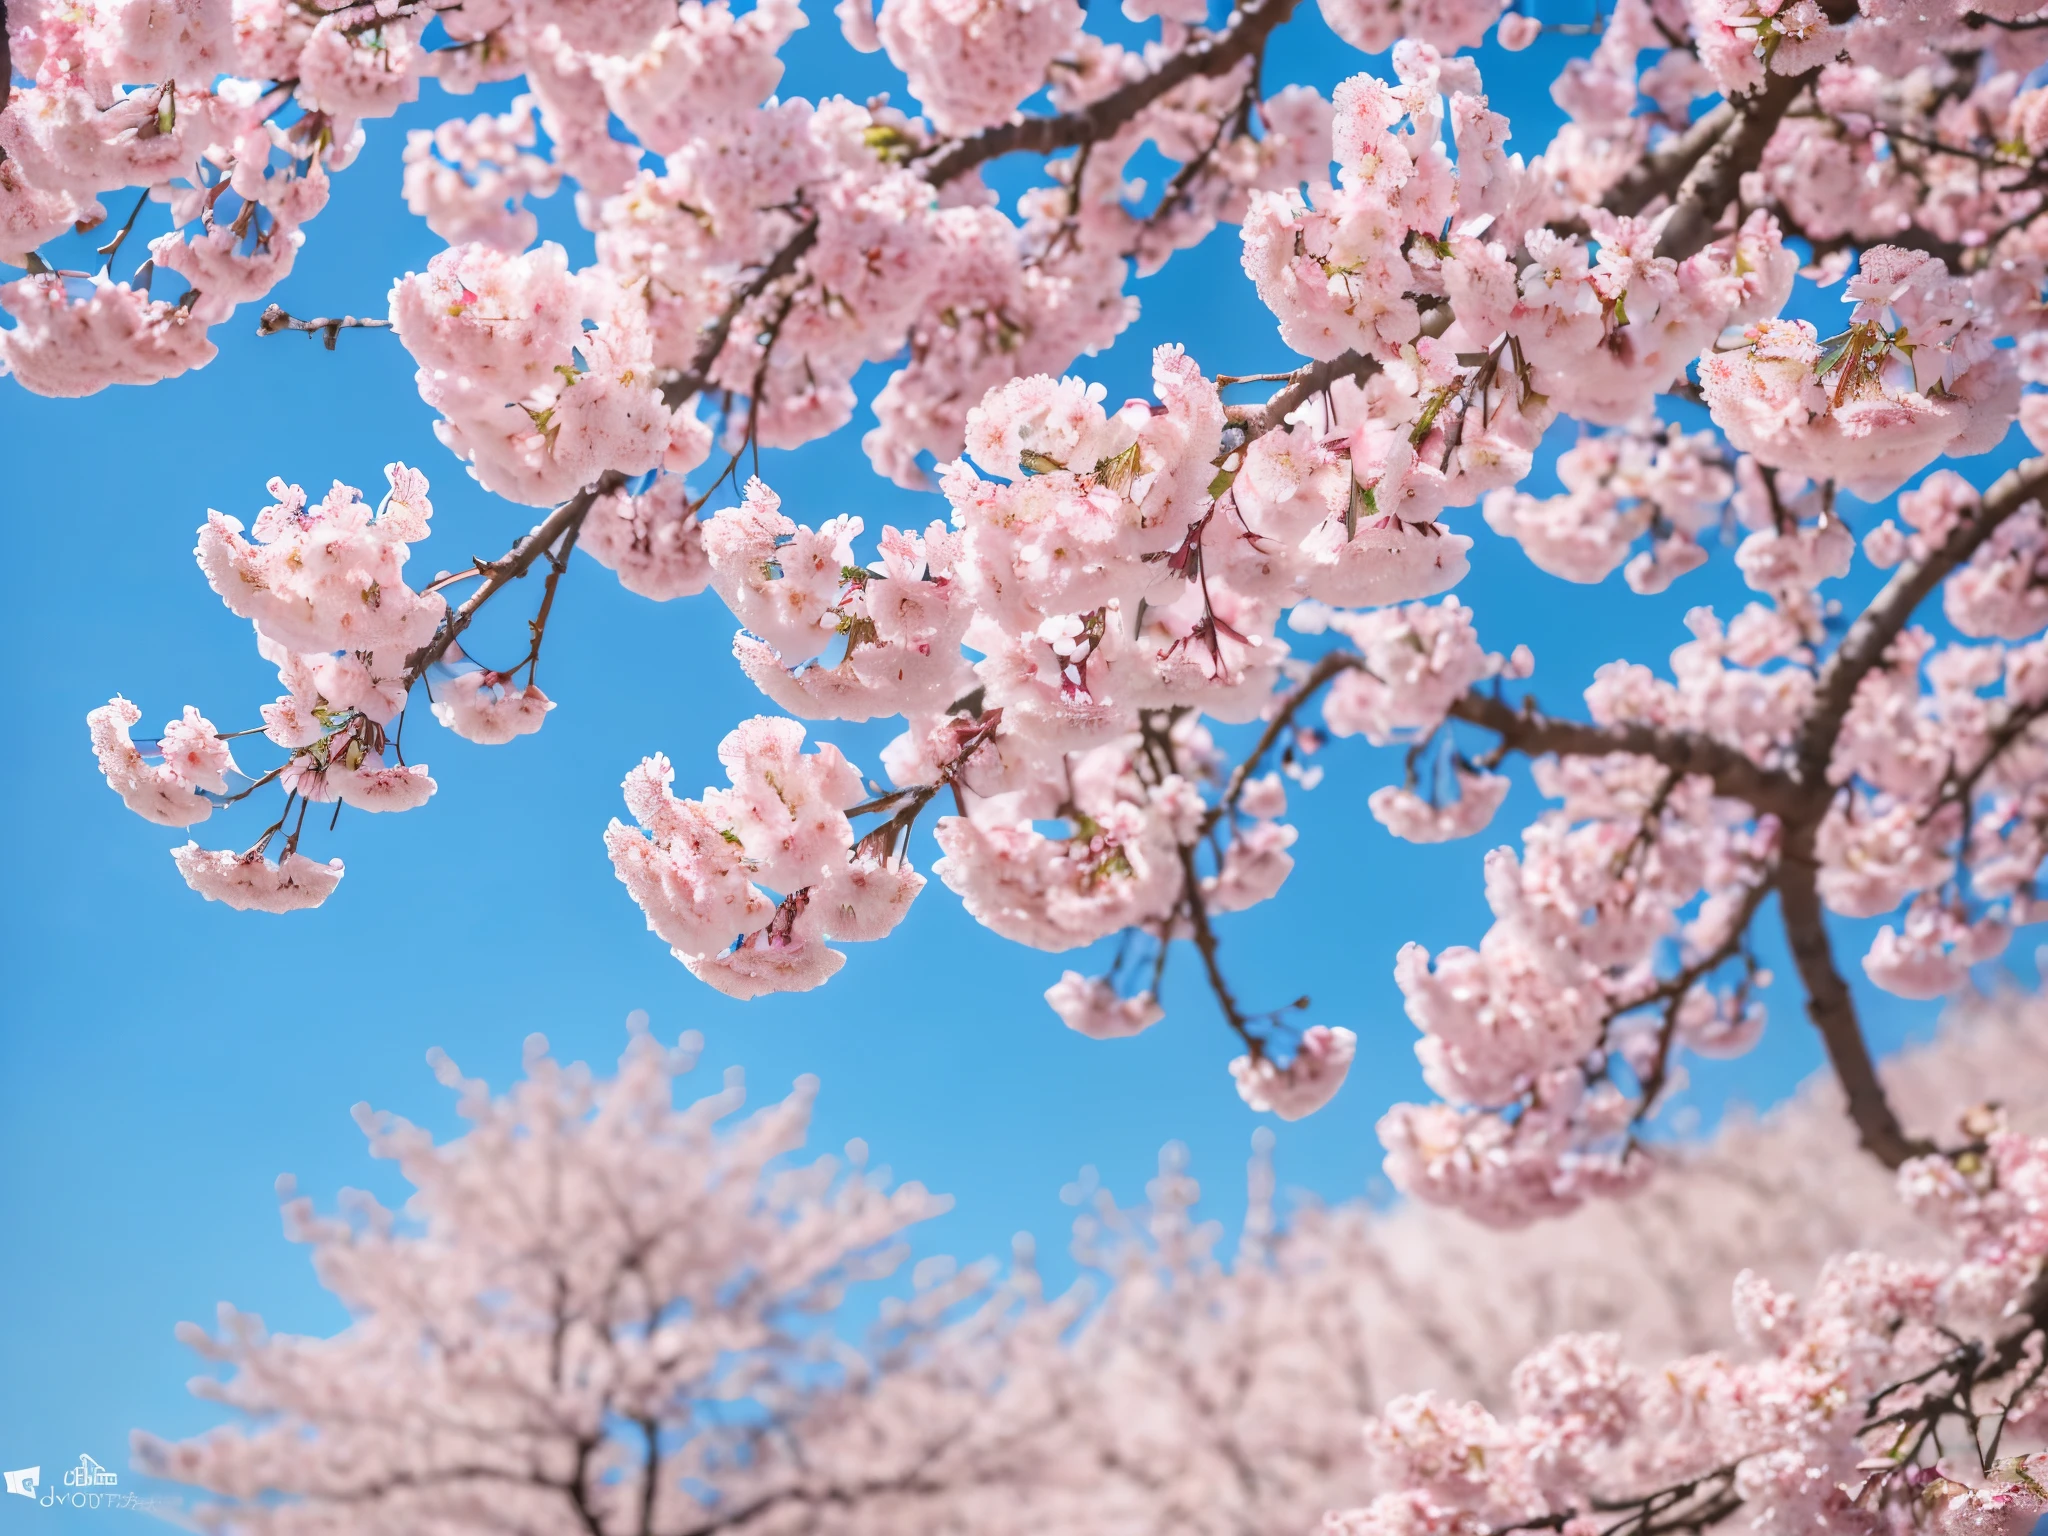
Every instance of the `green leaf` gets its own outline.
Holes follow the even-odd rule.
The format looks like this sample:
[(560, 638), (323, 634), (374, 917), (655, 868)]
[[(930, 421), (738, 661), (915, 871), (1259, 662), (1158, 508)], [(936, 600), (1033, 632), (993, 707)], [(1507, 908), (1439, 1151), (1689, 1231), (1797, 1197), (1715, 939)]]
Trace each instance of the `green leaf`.
[(1816, 376), (1824, 376), (1839, 366), (1854, 340), (1854, 333), (1852, 328), (1822, 342), (1822, 353), (1815, 365)]

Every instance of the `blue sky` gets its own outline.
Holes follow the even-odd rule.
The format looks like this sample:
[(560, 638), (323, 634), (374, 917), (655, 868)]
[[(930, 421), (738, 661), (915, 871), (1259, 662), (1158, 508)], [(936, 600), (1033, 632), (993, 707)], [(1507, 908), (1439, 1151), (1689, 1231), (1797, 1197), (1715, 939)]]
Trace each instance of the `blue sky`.
[[(537, 1029), (566, 1057), (611, 1062), (635, 1007), (662, 1033), (704, 1031), (706, 1092), (728, 1062), (745, 1065), (758, 1103), (806, 1071), (823, 1077), (814, 1145), (866, 1137), (878, 1161), (958, 1197), (955, 1211), (920, 1234), (921, 1252), (1002, 1253), (1015, 1230), (1033, 1230), (1057, 1275), (1069, 1216), (1057, 1193), (1084, 1163), (1134, 1198), (1166, 1139), (1185, 1139), (1221, 1216), (1241, 1208), (1241, 1166), (1254, 1124), (1223, 1071), (1234, 1046), (1185, 955), (1168, 974), (1168, 1020), (1134, 1042), (1090, 1043), (1064, 1030), (1039, 997), (1066, 964), (981, 931), (936, 881), (888, 943), (851, 946), (845, 970), (821, 992), (738, 1005), (695, 983), (644, 928), (600, 846), (624, 770), (657, 748), (672, 756), (685, 790), (718, 778), (713, 747), (736, 720), (767, 709), (728, 655), (734, 621), (714, 597), (652, 605), (583, 559), (560, 591), (542, 679), (560, 705), (540, 734), (497, 749), (463, 743), (422, 718), (407, 746), (441, 784), (429, 808), (401, 817), (351, 817), (316, 849), (345, 858), (349, 876), (324, 910), (281, 919), (231, 913), (186, 891), (165, 850), (182, 839), (125, 813), (92, 769), (82, 716), (117, 691), (141, 705), (146, 734), (191, 701), (226, 729), (252, 724), (275, 679), (192, 565), (193, 532), (209, 506), (249, 519), (274, 473), (319, 492), (335, 477), (375, 493), (388, 459), (421, 465), (434, 481), (435, 535), (414, 557), (426, 571), (502, 550), (532, 516), (482, 494), (435, 442), (404, 351), (386, 334), (349, 333), (332, 354), (299, 335), (257, 340), (249, 311), (219, 333), (218, 362), (168, 385), (51, 402), (1, 384), (0, 453), (10, 468), (13, 554), (0, 616), (16, 723), (0, 778), (13, 813), (0, 943), (7, 983), (0, 1035), (0, 1212), (12, 1259), (0, 1271), (0, 1467), (40, 1462), (48, 1479), (83, 1451), (124, 1472), (130, 1427), (189, 1434), (214, 1420), (182, 1387), (197, 1364), (171, 1333), (228, 1298), (284, 1330), (333, 1331), (343, 1318), (279, 1231), (272, 1180), (287, 1170), (324, 1203), (344, 1184), (399, 1195), (388, 1169), (368, 1160), (347, 1110), (360, 1099), (450, 1129), (453, 1108), (422, 1062), (430, 1045), (502, 1084)], [(1279, 900), (1223, 923), (1225, 964), (1254, 1007), (1309, 993), (1315, 1019), (1359, 1032), (1359, 1061), (1337, 1102), (1306, 1123), (1276, 1127), (1282, 1182), (1333, 1199), (1376, 1187), (1375, 1120), (1389, 1102), (1423, 1093), (1390, 967), (1401, 943), (1475, 943), (1486, 925), (1479, 862), (1539, 804), (1523, 780), (1489, 836), (1431, 850), (1395, 843), (1365, 814), (1364, 795), (1399, 772), (1397, 757), (1347, 741), (1327, 752), (1325, 785), (1294, 800), (1299, 866)], [(1473, 508), (1449, 518), (1478, 542), (1462, 596), (1493, 649), (1532, 645), (1541, 697), (1568, 709), (1598, 663), (1624, 655), (1661, 664), (1695, 603), (1732, 612), (1744, 598), (1726, 556), (1660, 598), (1556, 583), (1487, 531)], [(397, 197), (403, 130), (500, 103), (505, 92), (452, 103), (430, 88), (425, 102), (372, 131), (277, 299), (296, 314), (381, 313), (388, 284), (440, 246)], [(1151, 345), (1179, 339), (1212, 371), (1254, 372), (1290, 362), (1240, 271), (1227, 230), (1136, 289), (1145, 313), (1112, 354), (1077, 365), (1117, 398), (1144, 392)], [(762, 462), (793, 516), (921, 526), (944, 507), (873, 477), (858, 450), (859, 422), (833, 440)], [(1764, 1045), (1742, 1062), (1701, 1067), (1692, 1099), (1708, 1117), (1729, 1099), (1773, 1100), (1820, 1061), (1795, 995), (1781, 983)], [(1541, 90), (1573, 45), (1546, 39), (1527, 55), (1483, 55), (1494, 97), (1533, 153), (1559, 116)], [(823, 8), (792, 47), (789, 94), (886, 89), (886, 66), (848, 54)], [(1307, 7), (1277, 41), (1264, 78), (1330, 83), (1365, 66)], [(1931, 1024), (1931, 1010), (1872, 996), (1856, 974), (1871, 1032), (1885, 1048)], [(481, 628), (479, 655), (510, 654), (535, 592), (517, 594)], [(870, 774), (888, 728), (822, 727)], [(247, 810), (200, 829), (209, 844), (250, 842), (264, 819)], [(563, 197), (543, 207), (544, 229), (588, 259)], [(2007, 450), (1965, 467), (1980, 484), (2017, 454)], [(1874, 925), (1842, 924), (1850, 967)], [(0, 1498), (10, 1529), (28, 1510)]]

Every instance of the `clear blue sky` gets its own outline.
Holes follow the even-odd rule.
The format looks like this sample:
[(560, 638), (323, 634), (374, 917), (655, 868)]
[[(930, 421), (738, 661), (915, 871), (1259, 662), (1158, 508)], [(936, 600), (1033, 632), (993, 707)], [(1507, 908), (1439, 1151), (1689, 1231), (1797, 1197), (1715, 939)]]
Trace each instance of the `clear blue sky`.
[[(59, 1469), (86, 1451), (126, 1475), (129, 1428), (192, 1433), (214, 1420), (182, 1387), (197, 1364), (171, 1333), (228, 1298), (284, 1330), (333, 1331), (343, 1318), (279, 1231), (272, 1180), (286, 1170), (325, 1203), (344, 1184), (398, 1195), (388, 1168), (368, 1160), (347, 1110), (362, 1099), (444, 1128), (457, 1122), (421, 1058), (439, 1044), (469, 1071), (507, 1082), (529, 1031), (545, 1031), (560, 1054), (609, 1064), (637, 1007), (666, 1035), (696, 1027), (710, 1040), (702, 1082), (741, 1062), (759, 1101), (807, 1071), (822, 1075), (815, 1145), (866, 1137), (879, 1161), (958, 1197), (955, 1211), (920, 1234), (922, 1252), (1003, 1253), (1014, 1230), (1031, 1229), (1058, 1274), (1069, 1215), (1056, 1194), (1084, 1163), (1135, 1198), (1162, 1142), (1181, 1137), (1225, 1218), (1242, 1208), (1241, 1167), (1253, 1125), (1223, 1070), (1234, 1046), (1185, 958), (1169, 973), (1167, 1021), (1134, 1042), (1092, 1044), (1064, 1030), (1039, 997), (1066, 964), (981, 931), (935, 881), (890, 942), (851, 946), (845, 970), (821, 992), (737, 1005), (693, 981), (642, 926), (599, 842), (625, 769), (659, 748), (690, 790), (717, 777), (713, 746), (734, 721), (767, 708), (728, 655), (734, 621), (714, 596), (656, 606), (582, 559), (560, 593), (542, 679), (560, 706), (539, 736), (481, 749), (418, 719), (410, 745), (441, 785), (429, 808), (401, 817), (346, 817), (334, 845), (350, 872), (325, 909), (282, 919), (231, 913), (186, 891), (165, 851), (183, 838), (126, 814), (93, 770), (82, 717), (117, 691), (140, 704), (147, 733), (191, 701), (225, 729), (251, 724), (276, 682), (192, 565), (193, 531), (209, 506), (249, 519), (274, 473), (320, 491), (335, 477), (374, 492), (388, 459), (422, 465), (434, 481), (435, 535), (414, 557), (428, 571), (503, 549), (532, 515), (482, 495), (434, 440), (404, 352), (387, 334), (348, 333), (335, 354), (298, 335), (258, 341), (251, 310), (219, 333), (219, 361), (172, 384), (60, 403), (0, 383), (0, 461), (8, 466), (11, 551), (1, 612), (15, 744), (0, 767), (10, 816), (0, 1080), (0, 1465)], [(1223, 924), (1225, 963), (1255, 1006), (1310, 993), (1316, 1019), (1359, 1032), (1360, 1059), (1337, 1102), (1305, 1124), (1276, 1126), (1282, 1181), (1331, 1199), (1363, 1193), (1378, 1180), (1374, 1121), (1390, 1101), (1423, 1093), (1390, 967), (1401, 943), (1475, 943), (1486, 925), (1479, 864), (1539, 803), (1524, 781), (1488, 836), (1431, 850), (1393, 842), (1364, 811), (1365, 794), (1399, 772), (1397, 756), (1338, 742), (1321, 789), (1295, 797), (1299, 866), (1279, 900)], [(1732, 612), (1744, 596), (1726, 556), (1657, 599), (1554, 582), (1485, 528), (1474, 508), (1449, 519), (1478, 541), (1463, 597), (1491, 647), (1533, 646), (1541, 696), (1568, 709), (1598, 663), (1625, 654), (1662, 665), (1694, 603)], [(403, 130), (499, 102), (507, 92), (454, 102), (433, 91), (398, 121), (377, 123), (276, 299), (298, 314), (381, 313), (388, 284), (440, 246), (397, 197)], [(1236, 235), (1227, 230), (1137, 288), (1145, 314), (1112, 354), (1077, 366), (1117, 398), (1144, 391), (1151, 345), (1183, 340), (1209, 371), (1252, 372), (1289, 363), (1237, 265)], [(944, 509), (868, 473), (855, 424), (829, 443), (764, 457), (764, 473), (800, 521), (853, 511), (869, 525), (919, 526)], [(1709, 1117), (1730, 1097), (1773, 1100), (1819, 1062), (1811, 1033), (1781, 984), (1765, 1044), (1743, 1062), (1701, 1068), (1694, 1099)], [(1487, 50), (1488, 84), (1533, 153), (1559, 116), (1542, 91), (1572, 44), (1547, 40), (1518, 58)], [(791, 95), (887, 88), (886, 70), (846, 52), (823, 6), (792, 50)], [(1265, 79), (1330, 83), (1365, 66), (1307, 6), (1276, 43)], [(1929, 1024), (1932, 1012), (1868, 996), (1871, 1031), (1885, 1047)], [(890, 729), (822, 727), (870, 774)], [(482, 655), (509, 653), (529, 596), (522, 593), (483, 631)], [(244, 812), (199, 829), (209, 844), (249, 842), (262, 820)], [(545, 230), (588, 259), (563, 196), (543, 212)], [(0, 1529), (27, 1528), (30, 1509), (0, 1497)], [(1872, 925), (1843, 925), (1850, 965)], [(2011, 451), (1965, 466), (1983, 484)]]

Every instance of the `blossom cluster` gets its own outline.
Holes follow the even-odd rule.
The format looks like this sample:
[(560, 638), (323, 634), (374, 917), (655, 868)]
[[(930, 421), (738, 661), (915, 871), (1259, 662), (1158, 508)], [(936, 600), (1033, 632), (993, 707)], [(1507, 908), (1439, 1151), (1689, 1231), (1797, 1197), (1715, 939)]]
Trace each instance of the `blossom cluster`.
[[(276, 668), (285, 691), (260, 709), (261, 724), (225, 735), (189, 704), (156, 740), (137, 742), (130, 732), (143, 716), (137, 706), (119, 697), (88, 715), (92, 744), (101, 772), (129, 809), (159, 825), (185, 828), (275, 782), (285, 793), (283, 812), (248, 850), (204, 849), (191, 842), (173, 852), (178, 869), (195, 892), (238, 909), (279, 913), (318, 906), (333, 892), (344, 873), (341, 859), (320, 863), (297, 852), (308, 806), (324, 803), (378, 814), (422, 807), (437, 789), (426, 764), (405, 761), (398, 733), (411, 689), (426, 673), (420, 659), (447, 622), (447, 602), (437, 591), (409, 587), (403, 574), (412, 546), (428, 536), (432, 511), (426, 476), (400, 463), (385, 467), (389, 491), (374, 509), (354, 488), (338, 483), (316, 504), (301, 487), (273, 478), (268, 488), (274, 499), (249, 526), (215, 510), (198, 532), (197, 564), (229, 611), (252, 622), (258, 654)], [(553, 703), (539, 689), (474, 666), (449, 667), (431, 711), (443, 725), (471, 741), (496, 744), (536, 730)], [(259, 734), (287, 755), (279, 765), (255, 777), (237, 767), (229, 740)], [(282, 855), (273, 861), (265, 850), (282, 833)]]
[[(2047, 1246), (2048, 1141), (1997, 1131), (1966, 1166), (1938, 1156), (1910, 1163), (1899, 1174), (1903, 1198), (1953, 1237), (1955, 1257), (1928, 1262), (1863, 1251), (1835, 1255), (1803, 1301), (1747, 1270), (1734, 1283), (1734, 1316), (1751, 1358), (1699, 1354), (1647, 1370), (1628, 1361), (1615, 1334), (1563, 1335), (1516, 1368), (1512, 1417), (1430, 1393), (1396, 1399), (1365, 1425), (1365, 1444), (1379, 1498), (1325, 1519), (1330, 1536), (1372, 1536), (1391, 1531), (1516, 1528), (1548, 1523), (1592, 1530), (1595, 1509), (1684, 1510), (1706, 1524), (1739, 1511), (1758, 1532), (1906, 1529), (1943, 1533), (2022, 1533), (2048, 1511), (2048, 1454), (2040, 1449), (2048, 1398), (2038, 1385), (2045, 1314), (2040, 1268)], [(1980, 1410), (1974, 1370), (1988, 1358), (1987, 1377), (2003, 1375), (1989, 1439), (1970, 1433)], [(1940, 1438), (1947, 1420), (1961, 1448)]]

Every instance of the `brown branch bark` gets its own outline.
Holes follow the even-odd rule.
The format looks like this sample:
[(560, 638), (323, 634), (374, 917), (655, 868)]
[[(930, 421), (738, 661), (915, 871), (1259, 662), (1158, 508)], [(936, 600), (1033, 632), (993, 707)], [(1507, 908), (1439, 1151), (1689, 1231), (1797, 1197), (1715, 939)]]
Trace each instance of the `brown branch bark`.
[(1835, 1074), (1845, 1093), (1847, 1111), (1864, 1148), (1892, 1170), (1909, 1158), (1935, 1150), (1931, 1143), (1909, 1139), (1888, 1101), (1860, 1026), (1853, 998), (1836, 965), (1816, 882), (1817, 870), (1813, 847), (1815, 825), (1788, 828), (1778, 875), (1779, 905), (1788, 943), (1805, 990), (1808, 1017), (1820, 1035)]
[(1205, 833), (1238, 804), (1248, 780), (1301, 709), (1326, 684), (1344, 671), (1362, 668), (1365, 662), (1354, 652), (1340, 649), (1331, 651), (1322, 656), (1303, 680), (1285, 696), (1267, 721), (1254, 747), (1234, 769), (1221, 796), (1205, 818), (1202, 829)]
[(1339, 380), (1347, 378), (1362, 380), (1377, 372), (1380, 366), (1376, 360), (1354, 351), (1348, 351), (1335, 358), (1311, 363), (1286, 376), (1288, 382), (1260, 405), (1226, 406), (1226, 419), (1244, 428), (1247, 443), (1280, 425), (1289, 414)]
[(1787, 111), (1819, 75), (1818, 69), (1794, 76), (1769, 74), (1761, 90), (1734, 103), (1731, 122), (1686, 174), (1674, 199), (1673, 211), (1660, 236), (1658, 254), (1682, 261), (1712, 241), (1723, 213), (1735, 199), (1741, 177), (1760, 162), (1762, 153)]
[(1725, 100), (1641, 159), (1602, 199), (1603, 207), (1620, 216), (1635, 216), (1657, 199), (1675, 195), (1695, 166), (1718, 144), (1736, 118), (1736, 108)]
[(1221, 969), (1218, 940), (1206, 907), (1194, 846), (1184, 845), (1179, 849), (1184, 881), (1182, 905), (1189, 919), (1192, 941), (1202, 961), (1206, 978), (1230, 1027), (1245, 1043), (1249, 1054), (1256, 1060), (1264, 1055), (1264, 1044), (1251, 1030), (1249, 1017), (1244, 1014)]
[(1710, 778), (1717, 794), (1747, 802), (1761, 812), (1785, 816), (1797, 814), (1805, 805), (1798, 784), (1788, 775), (1758, 765), (1735, 748), (1707, 735), (1632, 724), (1601, 726), (1544, 715), (1529, 699), (1518, 709), (1499, 698), (1476, 692), (1463, 696), (1452, 709), (1452, 717), (1495, 732), (1507, 748), (1532, 756), (1552, 754), (1596, 757), (1616, 752), (1649, 757), (1680, 774)]
[(265, 337), (289, 330), (312, 334), (323, 334), (326, 350), (335, 351), (340, 330), (352, 328), (390, 329), (392, 324), (388, 319), (362, 318), (347, 316), (300, 319), (291, 315), (276, 303), (270, 303), (262, 313), (258, 322), (258, 335)]
[(431, 640), (408, 657), (402, 683), (408, 692), (432, 664), (441, 659), (487, 603), (509, 583), (522, 577), (566, 535), (578, 531), (595, 502), (623, 487), (628, 477), (609, 471), (556, 509), (538, 526), (514, 544), (505, 556), (482, 567), (483, 583), (461, 604), (450, 611)]
[(662, 400), (672, 410), (681, 406), (692, 396), (702, 391), (741, 311), (779, 279), (793, 274), (798, 262), (815, 244), (818, 234), (818, 216), (813, 212), (750, 282), (736, 292), (710, 327), (705, 331), (686, 371), (663, 386)]
[(1262, 47), (1270, 34), (1290, 16), (1299, 0), (1254, 0), (1236, 11), (1227, 27), (1186, 47), (1148, 75), (1127, 84), (1087, 107), (1056, 115), (1019, 117), (935, 148), (918, 168), (932, 185), (941, 186), (978, 165), (1012, 152), (1049, 153), (1108, 137), (1165, 94), (1191, 79), (1224, 74)]

